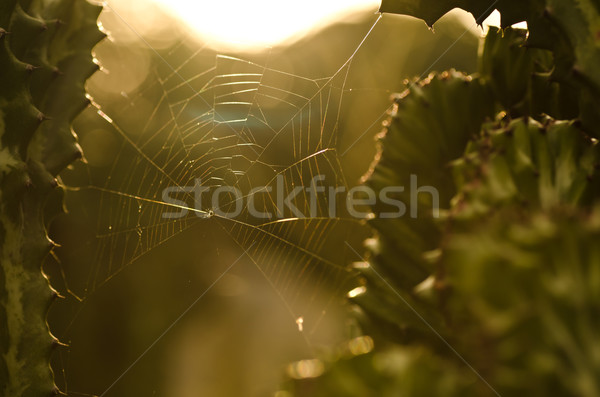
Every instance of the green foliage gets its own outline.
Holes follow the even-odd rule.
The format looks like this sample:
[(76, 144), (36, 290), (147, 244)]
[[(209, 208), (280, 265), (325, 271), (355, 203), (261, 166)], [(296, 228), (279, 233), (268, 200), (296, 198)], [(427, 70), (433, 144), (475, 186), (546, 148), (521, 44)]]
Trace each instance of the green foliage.
[[(53, 246), (46, 233), (45, 225), (61, 208), (60, 201), (61, 193), (55, 175), (82, 155), (70, 126), (76, 115), (88, 104), (84, 88), (85, 81), (98, 67), (92, 62), (91, 49), (104, 35), (97, 30), (96, 21), (100, 8), (80, 0), (5, 0), (0, 6), (0, 281), (0, 393), (4, 396), (45, 396), (57, 393), (49, 365), (51, 351), (58, 343), (47, 329), (46, 314), (51, 301), (56, 297), (41, 269), (42, 260)], [(46, 202), (53, 202), (54, 206), (47, 207)]]
[[(358, 267), (362, 274), (364, 290), (351, 294), (351, 301), (358, 306), (363, 330), (376, 340), (373, 353), (329, 361), (329, 368), (321, 378), (291, 382), (288, 389), (299, 395), (365, 395), (359, 390), (376, 390), (372, 395), (548, 396), (600, 396), (600, 210), (600, 160), (598, 112), (598, 36), (600, 21), (597, 4), (590, 1), (541, 0), (519, 1), (499, 0), (495, 7), (501, 11), (504, 30), (491, 28), (481, 49), (479, 73), (469, 77), (453, 71), (435, 75), (411, 85), (395, 101), (396, 105), (381, 134), (379, 153), (365, 183), (379, 192), (387, 186), (410, 186), (411, 174), (419, 177), (419, 186), (430, 185), (439, 189), (441, 217), (436, 219), (430, 195), (419, 196), (418, 216), (387, 219), (380, 216), (389, 209), (378, 203), (372, 208), (375, 216), (370, 222), (378, 235), (366, 242), (369, 262)], [(490, 12), (481, 1), (383, 0), (382, 11), (403, 13), (423, 18), (430, 25), (453, 7), (463, 7), (482, 21)], [(379, 363), (382, 355), (403, 364), (387, 373)], [(530, 32), (506, 27), (522, 20), (527, 20)], [(341, 375), (358, 385), (350, 391), (345, 391)], [(408, 207), (410, 191), (396, 197)]]

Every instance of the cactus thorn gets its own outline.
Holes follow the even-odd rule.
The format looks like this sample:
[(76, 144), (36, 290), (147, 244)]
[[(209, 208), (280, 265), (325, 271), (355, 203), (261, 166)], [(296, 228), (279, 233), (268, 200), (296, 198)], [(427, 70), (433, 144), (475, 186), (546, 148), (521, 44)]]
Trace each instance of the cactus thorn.
[(60, 247), (61, 245), (57, 243), (48, 237), (47, 236), (47, 241), (48, 241), (50, 246), (53, 247)]
[(57, 396), (63, 396), (67, 397), (68, 395), (60, 390), (57, 386), (54, 386), (53, 390), (52, 391), (52, 395)]
[(58, 246), (58, 244), (54, 242), (54, 241), (49, 238), (47, 240), (47, 249), (49, 250), (53, 249), (53, 248)]
[(59, 347), (69, 347), (69, 345), (62, 342), (56, 338), (54, 338), (52, 342), (52, 348), (55, 349)]
[(57, 291), (53, 289), (52, 290), (52, 301), (59, 299), (66, 299), (65, 296), (64, 296)]

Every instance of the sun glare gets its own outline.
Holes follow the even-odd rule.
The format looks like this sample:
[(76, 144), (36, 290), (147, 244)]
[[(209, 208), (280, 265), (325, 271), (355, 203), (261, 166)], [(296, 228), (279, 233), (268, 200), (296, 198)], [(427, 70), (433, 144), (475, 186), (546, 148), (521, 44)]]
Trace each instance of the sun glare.
[[(491, 15), (483, 22), (484, 30), (485, 34), (487, 34), (487, 30), (488, 30), (490, 26), (499, 27), (500, 27), (501, 23), (501, 14), (496, 10), (495, 9)], [(513, 26), (514, 28), (527, 29), (527, 26), (528, 27), (526, 22), (521, 22), (514, 25)]]
[(304, 0), (300, 1), (270, 0), (155, 0), (196, 32), (205, 40), (214, 46), (244, 49), (255, 49), (278, 45), (297, 40), (308, 33), (337, 20), (343, 21), (359, 11), (377, 11), (380, 0)]

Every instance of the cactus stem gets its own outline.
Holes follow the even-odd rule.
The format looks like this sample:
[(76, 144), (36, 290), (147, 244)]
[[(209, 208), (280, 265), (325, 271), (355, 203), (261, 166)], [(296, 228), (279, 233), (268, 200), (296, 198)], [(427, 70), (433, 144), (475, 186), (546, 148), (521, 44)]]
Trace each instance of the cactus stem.
[[(99, 8), (83, 0), (54, 0), (58, 7), (45, 7), (46, 3), (34, 1), (19, 2), (19, 8), (11, 11), (9, 6), (8, 25), (0, 29), (0, 39), (4, 38), (12, 31), (20, 33), (1, 42), (0, 61), (3, 65), (2, 84), (9, 89), (0, 91), (0, 151), (7, 166), (0, 173), (0, 395), (15, 397), (46, 397), (50, 395), (63, 395), (54, 383), (49, 357), (56, 347), (65, 346), (48, 331), (47, 314), (52, 302), (63, 297), (51, 287), (42, 267), (42, 260), (58, 245), (47, 237), (46, 225), (59, 210), (53, 208), (46, 213), (46, 202), (51, 191), (59, 186), (56, 175), (70, 163), (82, 155), (69, 127), (75, 116), (83, 109), (82, 102), (77, 99), (88, 75), (78, 74), (78, 69), (88, 71), (88, 66), (81, 63), (82, 56), (89, 57), (93, 45), (102, 38), (95, 30)], [(49, 64), (61, 65), (68, 77), (50, 84), (33, 81), (31, 74), (38, 69), (52, 71), (55, 77), (64, 75), (58, 68), (48, 69)], [(60, 30), (51, 35), (40, 33), (59, 26)], [(42, 123), (50, 119), (55, 120), (51, 123)]]

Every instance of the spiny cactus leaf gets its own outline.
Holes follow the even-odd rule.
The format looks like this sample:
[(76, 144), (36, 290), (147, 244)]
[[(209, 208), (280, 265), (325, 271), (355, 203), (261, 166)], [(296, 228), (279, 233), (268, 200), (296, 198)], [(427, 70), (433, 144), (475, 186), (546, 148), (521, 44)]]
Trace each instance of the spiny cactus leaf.
[(53, 2), (54, 6), (42, 11), (48, 20), (60, 20), (57, 32), (48, 43), (47, 51), (36, 53), (36, 65), (43, 65), (46, 74), (52, 74), (53, 79), (43, 92), (32, 88), (32, 93), (36, 104), (50, 120), (42, 126), (37, 138), (45, 142), (37, 142), (37, 147), (44, 149), (38, 155), (48, 171), (55, 175), (82, 154), (70, 127), (72, 120), (90, 103), (85, 96), (84, 82), (99, 68), (93, 61), (90, 49), (105, 36), (97, 28), (96, 21), (101, 8), (92, 6), (86, 2), (74, 0), (59, 2)]
[(487, 118), (492, 118), (494, 114), (493, 100), (488, 88), (478, 80), (458, 72), (451, 71), (440, 74), (434, 74), (425, 80), (409, 86), (406, 91), (395, 98), (395, 107), (380, 138), (379, 144), (381, 149), (376, 164), (369, 173), (366, 183), (377, 191), (387, 186), (410, 186), (412, 175), (418, 179), (418, 184), (436, 186), (440, 191), (440, 199), (442, 206), (446, 206), (455, 192), (452, 181), (447, 179), (450, 174), (449, 161), (454, 160), (462, 154), (468, 140), (478, 135), (483, 121)]
[(553, 50), (555, 58), (555, 68), (554, 73), (557, 78), (568, 79), (573, 78), (591, 86), (597, 96), (600, 92), (600, 77), (597, 72), (597, 66), (600, 62), (600, 42), (597, 37), (600, 30), (600, 5), (593, 0), (500, 0), (490, 3), (474, 0), (383, 0), (380, 11), (410, 15), (423, 19), (430, 27), (444, 14), (454, 8), (461, 8), (473, 14), (480, 23), (496, 8), (501, 12), (502, 27), (508, 27), (515, 23), (524, 21), (528, 22), (530, 34), (528, 42), (529, 46)]
[[(542, 124), (532, 119), (508, 119), (480, 124), (483, 130), (469, 141), (462, 140), (466, 153), (451, 163), (454, 177), (446, 176), (453, 185), (447, 190), (459, 192), (452, 200), (451, 218), (435, 221), (426, 215), (416, 219), (406, 217), (389, 219), (378, 217), (382, 212), (379, 204), (373, 207), (376, 217), (370, 222), (379, 234), (366, 244), (370, 254), (369, 263), (359, 267), (366, 283), (366, 292), (354, 296), (350, 299), (362, 308), (367, 319), (363, 327), (372, 335), (383, 333), (386, 339), (401, 343), (427, 340), (428, 346), (437, 348), (441, 347), (439, 336), (432, 333), (429, 326), (433, 326), (445, 339), (452, 340), (452, 330), (448, 329), (438, 304), (442, 298), (444, 280), (439, 278), (442, 243), (452, 231), (452, 219), (469, 219), (481, 217), (503, 208), (518, 208), (524, 212), (543, 209), (590, 207), (600, 198), (600, 149), (596, 141), (591, 139), (572, 122), (561, 122), (549, 119)], [(371, 176), (388, 168), (387, 174), (400, 179), (417, 161), (394, 168), (386, 154), (385, 146)], [(393, 130), (393, 114), (384, 136), (401, 132)], [(397, 113), (402, 109), (414, 113), (414, 107), (398, 107)], [(383, 189), (382, 185), (374, 184), (375, 189)], [(404, 128), (405, 136), (412, 130)]]
[[(420, 296), (416, 288), (411, 289), (390, 283), (385, 275), (369, 266), (360, 270), (366, 285), (365, 293), (351, 294), (351, 301), (363, 309), (361, 323), (364, 332), (379, 341), (386, 340), (401, 344), (409, 344), (418, 341), (422, 342), (426, 341), (429, 346), (442, 348), (442, 342), (437, 335), (431, 332), (430, 326), (442, 335), (449, 336), (445, 321), (436, 304)], [(399, 257), (396, 266), (400, 263), (404, 264), (403, 258)], [(373, 263), (379, 269), (381, 265)]]
[(535, 117), (546, 114), (556, 117), (563, 114), (577, 116), (577, 96), (573, 94), (575, 100), (570, 102), (560, 100), (570, 92), (558, 83), (550, 79), (550, 74), (553, 68), (552, 55), (549, 51), (526, 47), (527, 30), (521, 29), (507, 28), (503, 30), (491, 26), (482, 44), (479, 60), (479, 75), (492, 89), (495, 99), (500, 105), (503, 110), (513, 117), (530, 116)]
[(460, 193), (456, 198), (456, 205), (461, 216), (473, 216), (473, 213), (481, 214), (495, 210), (502, 206), (514, 206), (526, 209), (550, 209), (560, 206), (578, 207), (583, 206), (589, 207), (600, 198), (600, 149), (595, 141), (589, 138), (571, 122), (557, 122), (549, 119), (543, 125), (531, 119), (518, 119), (516, 120), (504, 120), (484, 127), (481, 139), (473, 143), (464, 157), (455, 162), (455, 174)]
[(494, 97), (500, 106), (499, 110), (504, 110), (511, 118), (530, 117), (542, 121), (548, 116), (560, 120), (580, 118), (582, 128), (590, 135), (596, 137), (600, 137), (600, 121), (597, 116), (600, 102), (587, 88), (574, 81), (558, 81), (551, 76), (555, 66), (552, 52), (526, 46), (527, 30), (510, 28), (502, 30), (491, 27), (483, 43), (480, 58), (479, 75), (492, 90)]
[[(92, 63), (91, 49), (103, 36), (97, 30), (96, 21), (100, 8), (81, 0), (37, 0), (25, 1), (7, 0), (0, 3), (0, 130), (0, 396), (49, 396), (57, 393), (49, 363), (51, 351), (59, 344), (49, 332), (46, 320), (47, 309), (57, 294), (50, 286), (41, 268), (42, 261), (54, 245), (46, 235), (46, 223), (62, 208), (55, 200), (61, 197), (55, 176), (81, 153), (70, 127), (74, 118), (87, 104), (84, 91), (84, 82), (97, 67)], [(47, 198), (52, 197), (52, 207), (45, 206)]]
[(369, 221), (379, 236), (368, 244), (371, 266), (376, 269), (377, 275), (372, 274), (370, 268), (362, 269), (367, 282), (367, 293), (356, 298), (356, 302), (363, 307), (368, 314), (377, 318), (377, 325), (387, 321), (392, 329), (399, 331), (400, 339), (408, 340), (415, 337), (414, 332), (430, 339), (432, 335), (421, 319), (415, 316), (398, 296), (392, 295), (378, 277), (383, 276), (403, 294), (403, 298), (427, 313), (428, 320), (441, 325), (442, 321), (434, 311), (427, 311), (428, 304), (422, 303), (414, 293), (414, 288), (430, 276), (435, 268), (425, 259), (424, 254), (439, 247), (441, 230), (434, 216), (434, 207), (449, 208), (451, 198), (456, 194), (450, 163), (462, 155), (469, 140), (478, 137), (483, 122), (494, 115), (494, 103), (489, 89), (478, 80), (454, 71), (438, 75), (432, 75), (424, 81), (409, 86), (406, 91), (395, 99), (395, 106), (379, 142), (380, 152), (365, 182), (378, 193), (390, 186), (406, 187), (404, 192), (395, 192), (394, 198), (402, 202), (407, 211), (405, 216), (390, 218), (384, 215), (394, 209), (380, 202), (372, 208), (375, 216)]

